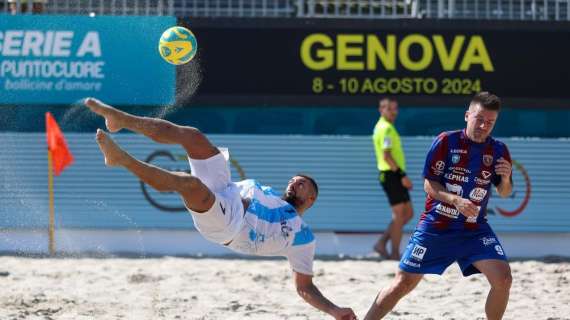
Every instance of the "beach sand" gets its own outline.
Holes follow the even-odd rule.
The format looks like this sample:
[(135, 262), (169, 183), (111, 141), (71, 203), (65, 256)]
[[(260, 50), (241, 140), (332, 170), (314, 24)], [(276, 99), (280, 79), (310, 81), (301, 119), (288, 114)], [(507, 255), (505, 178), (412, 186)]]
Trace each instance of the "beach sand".
[[(167, 257), (155, 258), (32, 258), (4, 256), (0, 258), (0, 319), (269, 319), (328, 319), (327, 315), (309, 306), (296, 294), (288, 265), (285, 260), (218, 259)], [(412, 293), (403, 299), (386, 319), (484, 319), (484, 305), (489, 285), (482, 275), (463, 278), (456, 265), (452, 265), (443, 276), (428, 275)], [(544, 261), (528, 260), (511, 262), (514, 281), (505, 319), (570, 319), (570, 263), (566, 261)], [(315, 265), (315, 282), (323, 294), (339, 305), (352, 307), (362, 320), (379, 289), (391, 283), (398, 263), (391, 261), (355, 260), (316, 260)]]

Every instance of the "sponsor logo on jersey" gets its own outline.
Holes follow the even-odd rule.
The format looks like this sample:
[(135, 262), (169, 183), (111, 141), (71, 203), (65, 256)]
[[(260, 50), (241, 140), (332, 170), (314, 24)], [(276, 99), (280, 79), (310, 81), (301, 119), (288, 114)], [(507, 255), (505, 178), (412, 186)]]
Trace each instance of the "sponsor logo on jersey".
[(479, 187), (477, 187), (470, 191), (470, 193), (469, 196), (472, 201), (480, 202), (481, 201), (484, 199), (487, 193), (487, 190), (484, 189)]
[(461, 185), (455, 184), (445, 183), (447, 191), (455, 194), (459, 196), (463, 196), (463, 189)]
[(499, 245), (495, 245), (495, 247), (494, 247), (497, 253), (502, 256), (504, 255), (504, 252), (501, 246)]
[(458, 210), (454, 208), (451, 208), (440, 203), (440, 204), (437, 205), (435, 210), (436, 212), (437, 213), (450, 218), (457, 219), (459, 214)]
[(477, 185), (485, 186), (489, 184), (490, 182), (490, 180), (480, 179), (482, 178), (477, 177), (476, 176), (474, 180)]
[(493, 161), (493, 156), (491, 155), (483, 155), (483, 164), (486, 166), (491, 166)]
[(416, 268), (420, 268), (422, 264), (414, 262), (407, 259), (405, 259), (404, 258), (403, 263), (406, 265)]
[(440, 160), (439, 160), (431, 167), (433, 171), (434, 174), (439, 176), (439, 175), (443, 174), (443, 171), (445, 167), (445, 162)]
[(451, 148), (450, 153), (454, 153), (467, 154), (467, 150), (461, 149), (452, 149)]
[(280, 222), (282, 236), (285, 238), (288, 238), (293, 230), (290, 226), (287, 225), (287, 221), (284, 220)]
[(416, 243), (413, 249), (412, 248), (411, 256), (419, 261), (422, 261), (424, 256), (427, 251), (427, 248), (417, 244)]
[(471, 174), (471, 170), (467, 169), (468, 168), (458, 167), (450, 167), (449, 170), (455, 172), (453, 173), (462, 174)]
[(479, 239), (482, 241), (482, 242), (484, 246), (488, 246), (493, 244), (498, 243), (497, 239), (493, 237), (483, 237)]
[(444, 176), (444, 178), (448, 179), (448, 180), (460, 182), (464, 183), (468, 183), (469, 181), (469, 177), (458, 174), (450, 173), (446, 173)]
[(481, 173), (481, 174), (484, 179), (488, 179), (491, 175), (491, 172), (483, 170)]

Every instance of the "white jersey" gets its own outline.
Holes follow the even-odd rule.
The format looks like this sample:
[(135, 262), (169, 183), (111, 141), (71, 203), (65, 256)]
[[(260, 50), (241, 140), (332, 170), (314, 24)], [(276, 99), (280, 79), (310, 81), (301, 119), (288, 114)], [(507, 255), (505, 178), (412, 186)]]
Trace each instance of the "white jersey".
[(312, 275), (312, 269), (315, 247), (315, 240), (312, 232), (297, 213), (294, 207), (285, 201), (270, 187), (262, 186), (254, 180), (245, 180), (234, 184), (238, 187), (241, 197), (249, 201), (249, 206), (245, 212), (241, 227), (228, 246), (233, 250), (242, 253), (266, 256), (287, 256), (293, 270), (305, 274)]
[[(226, 149), (208, 159), (198, 160), (189, 158), (192, 174), (200, 179), (215, 195), (215, 202), (207, 212), (195, 212), (190, 209), (196, 228), (204, 237), (213, 242), (225, 245), (236, 252), (255, 255), (270, 256), (283, 256), (287, 257), (293, 270), (302, 274), (312, 275), (312, 267), (315, 249), (315, 242), (313, 234), (297, 213), (294, 207), (285, 201), (269, 187), (262, 186), (253, 180), (246, 180), (236, 183), (232, 182), (229, 167), (229, 154)], [(242, 198), (249, 200), (249, 208), (243, 208)]]

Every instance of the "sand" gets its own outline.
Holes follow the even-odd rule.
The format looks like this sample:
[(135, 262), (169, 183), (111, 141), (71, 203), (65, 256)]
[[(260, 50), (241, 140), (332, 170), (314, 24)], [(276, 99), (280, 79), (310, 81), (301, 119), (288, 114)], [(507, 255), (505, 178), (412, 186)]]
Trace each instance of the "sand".
[[(119, 258), (32, 258), (4, 256), (0, 258), (0, 319), (261, 319), (328, 319), (326, 315), (308, 305), (297, 296), (286, 260), (215, 259), (168, 257), (139, 259)], [(386, 319), (484, 319), (484, 303), (488, 289), (487, 281), (481, 275), (463, 278), (454, 264), (443, 276), (428, 275), (414, 291), (398, 304)], [(570, 319), (570, 263), (562, 261), (543, 261), (529, 260), (511, 262), (514, 280), (505, 319)], [(396, 262), (367, 260), (316, 260), (314, 281), (324, 294), (339, 305), (352, 307), (362, 320), (379, 289), (389, 284), (397, 267)]]

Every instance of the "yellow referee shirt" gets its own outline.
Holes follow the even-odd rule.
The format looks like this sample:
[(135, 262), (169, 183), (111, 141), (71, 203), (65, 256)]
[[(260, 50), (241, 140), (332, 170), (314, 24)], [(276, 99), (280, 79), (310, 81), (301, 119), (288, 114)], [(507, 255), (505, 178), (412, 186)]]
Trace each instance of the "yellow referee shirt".
[(377, 166), (379, 171), (386, 171), (391, 170), (389, 165), (384, 158), (384, 150), (390, 150), (392, 156), (399, 168), (405, 172), (406, 171), (405, 162), (405, 158), (401, 143), (400, 137), (393, 124), (381, 117), (380, 118), (374, 129), (373, 137), (372, 135), (377, 161)]

